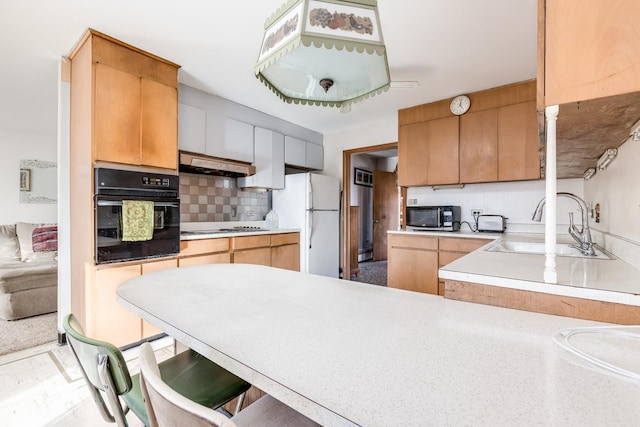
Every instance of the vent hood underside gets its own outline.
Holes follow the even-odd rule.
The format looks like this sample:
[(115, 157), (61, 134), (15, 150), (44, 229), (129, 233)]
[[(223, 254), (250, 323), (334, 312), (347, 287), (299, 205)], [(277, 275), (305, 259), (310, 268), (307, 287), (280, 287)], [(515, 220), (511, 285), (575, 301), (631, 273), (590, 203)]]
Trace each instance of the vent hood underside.
[(249, 164), (241, 162), (217, 158), (204, 155), (180, 151), (179, 156), (179, 169), (181, 172), (210, 175), (215, 176), (238, 177), (244, 177), (256, 174), (256, 168)]

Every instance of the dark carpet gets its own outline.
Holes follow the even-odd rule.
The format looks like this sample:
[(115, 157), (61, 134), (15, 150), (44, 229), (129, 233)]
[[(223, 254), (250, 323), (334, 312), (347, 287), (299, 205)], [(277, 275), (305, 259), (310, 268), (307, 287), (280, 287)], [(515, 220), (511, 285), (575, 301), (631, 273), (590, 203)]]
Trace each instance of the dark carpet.
[(383, 260), (381, 261), (369, 261), (361, 262), (358, 264), (360, 272), (359, 276), (352, 276), (350, 280), (382, 286), (387, 286), (387, 260)]

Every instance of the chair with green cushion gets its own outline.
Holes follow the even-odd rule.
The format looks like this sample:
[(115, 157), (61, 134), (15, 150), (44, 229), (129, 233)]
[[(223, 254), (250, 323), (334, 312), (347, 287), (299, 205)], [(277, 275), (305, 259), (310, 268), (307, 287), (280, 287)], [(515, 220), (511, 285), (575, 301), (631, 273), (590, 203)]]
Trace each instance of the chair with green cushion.
[(149, 343), (143, 343), (140, 348), (140, 374), (139, 378), (150, 422), (150, 427), (182, 426), (197, 427), (320, 427), (320, 425), (269, 395), (264, 395), (234, 416), (230, 419), (215, 411), (197, 404), (181, 395), (173, 389), (163, 380), (152, 348)]
[[(137, 374), (132, 377), (120, 350), (112, 344), (87, 337), (73, 314), (64, 317), (63, 326), (67, 334), (67, 339), (73, 354), (77, 360), (92, 396), (103, 418), (109, 422), (114, 422), (120, 426), (128, 426), (125, 416), (129, 409), (148, 427), (149, 422)], [(250, 384), (232, 374), (193, 350), (187, 350), (159, 364), (162, 378), (171, 388), (187, 398), (207, 407), (216, 408), (239, 396), (236, 413), (242, 404), (244, 393), (249, 389)], [(103, 394), (107, 397), (108, 406), (104, 403)], [(120, 396), (126, 405), (121, 405)]]

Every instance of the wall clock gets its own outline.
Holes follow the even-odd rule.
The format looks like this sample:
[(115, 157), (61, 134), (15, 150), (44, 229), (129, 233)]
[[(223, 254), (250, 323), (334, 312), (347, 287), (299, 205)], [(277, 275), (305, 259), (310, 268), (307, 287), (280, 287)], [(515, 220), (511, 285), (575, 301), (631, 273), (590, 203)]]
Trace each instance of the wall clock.
[(467, 112), (470, 107), (470, 99), (464, 95), (460, 95), (455, 97), (452, 101), (450, 105), (450, 110), (453, 114), (457, 115), (461, 115)]

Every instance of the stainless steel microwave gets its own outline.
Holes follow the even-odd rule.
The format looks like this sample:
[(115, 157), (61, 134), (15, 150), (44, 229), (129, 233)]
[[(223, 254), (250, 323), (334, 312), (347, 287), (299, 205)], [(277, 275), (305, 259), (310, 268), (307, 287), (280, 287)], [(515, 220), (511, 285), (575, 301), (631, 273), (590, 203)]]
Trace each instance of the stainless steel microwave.
[(461, 210), (460, 206), (407, 206), (406, 211), (406, 225), (412, 227), (422, 230), (445, 231), (457, 231), (460, 229), (461, 215)]

